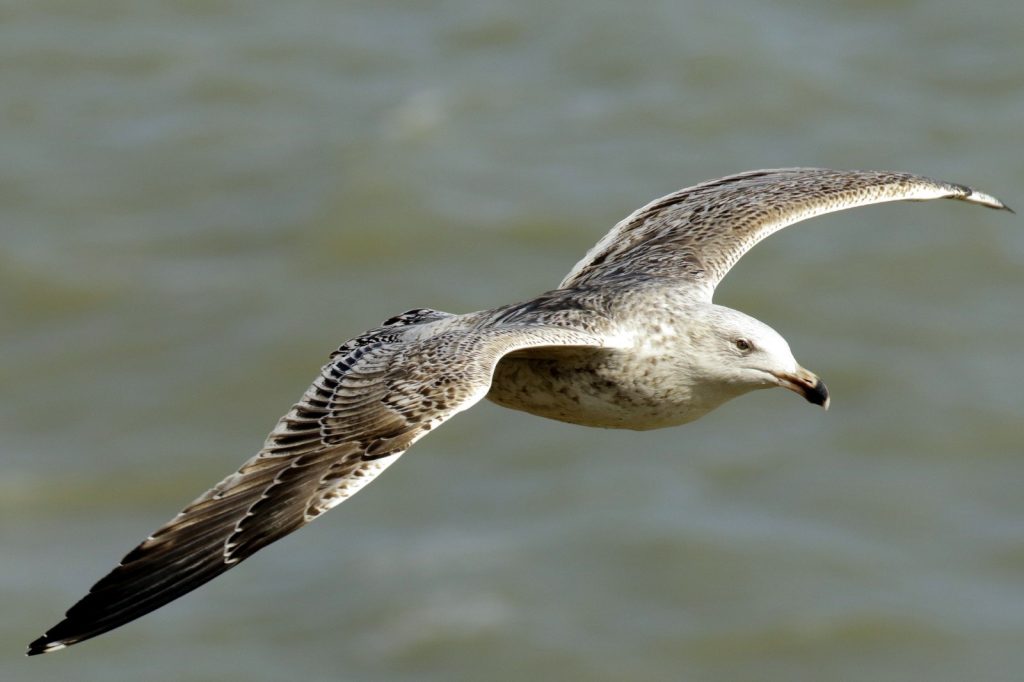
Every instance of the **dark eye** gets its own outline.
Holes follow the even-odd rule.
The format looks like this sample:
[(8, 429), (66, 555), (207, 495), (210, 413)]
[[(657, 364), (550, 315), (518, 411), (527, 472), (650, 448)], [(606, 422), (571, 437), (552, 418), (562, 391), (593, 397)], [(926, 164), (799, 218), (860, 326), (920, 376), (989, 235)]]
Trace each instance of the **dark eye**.
[(740, 351), (744, 353), (750, 352), (753, 348), (752, 343), (746, 339), (740, 338), (735, 340), (735, 347)]

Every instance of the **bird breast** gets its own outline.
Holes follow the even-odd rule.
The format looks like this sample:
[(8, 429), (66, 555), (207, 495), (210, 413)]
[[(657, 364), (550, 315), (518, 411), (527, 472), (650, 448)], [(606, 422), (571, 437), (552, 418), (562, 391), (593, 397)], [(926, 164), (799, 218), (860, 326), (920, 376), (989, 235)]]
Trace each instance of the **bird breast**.
[(610, 349), (543, 349), (518, 352), (508, 355), (498, 363), (487, 398), (500, 405), (554, 420), (595, 427), (646, 430), (676, 425), (692, 421), (708, 411), (701, 400), (697, 400), (685, 369), (676, 366), (671, 356)]

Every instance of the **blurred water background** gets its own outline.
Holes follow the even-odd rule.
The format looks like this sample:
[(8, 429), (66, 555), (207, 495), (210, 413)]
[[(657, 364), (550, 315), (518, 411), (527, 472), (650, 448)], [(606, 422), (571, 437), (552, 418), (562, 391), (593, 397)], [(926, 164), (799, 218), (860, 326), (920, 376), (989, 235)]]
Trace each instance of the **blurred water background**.
[(643, 2), (232, 0), (9, 0), (0, 7), (0, 458), (1, 595), (0, 679), (19, 680), (425, 680), (1006, 681), (1024, 679), (1024, 360), (1024, 228), (1019, 217), (950, 202), (888, 205), (818, 219), (775, 236), (746, 257), (716, 297), (771, 324), (787, 336), (799, 360), (827, 380), (835, 398), (827, 415), (780, 390), (748, 396), (687, 427), (647, 433), (607, 432), (553, 423), (483, 404), (431, 435), (367, 491), (213, 583), (128, 627), (56, 655), (26, 660), (22, 652), (133, 545), (252, 453), (337, 344), (395, 313), (423, 305), (460, 313), (529, 297), (552, 286), (613, 223), (653, 197), (708, 178), (752, 168), (799, 165), (910, 170), (976, 186), (1024, 205), (1024, 4), (1014, 0)]

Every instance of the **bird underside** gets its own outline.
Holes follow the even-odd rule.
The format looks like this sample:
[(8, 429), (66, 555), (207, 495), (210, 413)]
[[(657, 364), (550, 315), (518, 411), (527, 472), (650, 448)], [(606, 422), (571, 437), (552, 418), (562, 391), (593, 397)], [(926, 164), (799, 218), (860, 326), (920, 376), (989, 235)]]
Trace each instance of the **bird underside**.
[[(635, 350), (593, 349), (542, 349), (516, 352), (502, 359), (496, 368), (487, 398), (498, 405), (549, 419), (590, 427), (639, 430), (650, 430), (683, 424), (697, 419), (713, 407), (694, 401), (692, 392), (681, 386), (669, 386), (667, 381), (658, 381), (662, 371), (671, 372), (670, 355), (638, 358)], [(633, 370), (635, 364), (643, 364), (643, 371)]]

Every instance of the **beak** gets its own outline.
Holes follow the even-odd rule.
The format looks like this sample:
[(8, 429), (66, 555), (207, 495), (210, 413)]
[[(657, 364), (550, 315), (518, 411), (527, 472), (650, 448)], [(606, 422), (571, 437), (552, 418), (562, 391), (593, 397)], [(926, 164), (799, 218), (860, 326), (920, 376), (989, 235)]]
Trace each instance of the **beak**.
[(774, 374), (781, 386), (797, 393), (813, 404), (822, 406), (826, 411), (830, 404), (829, 390), (819, 377), (802, 367), (798, 367), (794, 373), (778, 373)]

